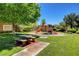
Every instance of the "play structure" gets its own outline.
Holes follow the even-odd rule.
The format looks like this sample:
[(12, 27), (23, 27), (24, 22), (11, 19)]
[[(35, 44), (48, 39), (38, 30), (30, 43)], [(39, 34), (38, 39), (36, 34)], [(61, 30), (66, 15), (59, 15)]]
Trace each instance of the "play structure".
[(39, 32), (43, 33), (47, 34), (45, 33), (52, 34), (53, 33), (53, 29), (51, 25), (46, 25), (45, 23), (41, 23), (43, 24), (37, 28), (36, 33), (41, 33)]
[(53, 34), (51, 35), (56, 35), (60, 33), (56, 32), (53, 30), (55, 28), (50, 24), (51, 25), (46, 25), (46, 24), (45, 20), (43, 20), (41, 25), (36, 29), (36, 33), (39, 34), (43, 34), (47, 35), (51, 34), (49, 35)]

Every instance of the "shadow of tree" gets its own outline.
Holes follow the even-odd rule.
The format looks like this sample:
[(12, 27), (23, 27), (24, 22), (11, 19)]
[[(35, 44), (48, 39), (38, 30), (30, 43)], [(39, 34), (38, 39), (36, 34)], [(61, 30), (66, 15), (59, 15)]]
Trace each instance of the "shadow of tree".
[(15, 42), (15, 40), (17, 37), (11, 34), (0, 34), (0, 51), (5, 50), (5, 49), (10, 50), (14, 47), (16, 47)]

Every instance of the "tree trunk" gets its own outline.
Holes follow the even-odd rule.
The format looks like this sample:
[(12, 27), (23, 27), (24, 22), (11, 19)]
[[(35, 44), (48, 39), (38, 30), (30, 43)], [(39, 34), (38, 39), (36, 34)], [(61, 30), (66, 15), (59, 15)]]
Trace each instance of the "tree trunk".
[(16, 35), (15, 34), (15, 25), (16, 24), (12, 23), (13, 27), (12, 34)]
[(68, 31), (67, 32), (68, 28), (67, 23), (66, 25), (65, 30), (66, 34)]
[(71, 23), (70, 27), (73, 28), (73, 25)]

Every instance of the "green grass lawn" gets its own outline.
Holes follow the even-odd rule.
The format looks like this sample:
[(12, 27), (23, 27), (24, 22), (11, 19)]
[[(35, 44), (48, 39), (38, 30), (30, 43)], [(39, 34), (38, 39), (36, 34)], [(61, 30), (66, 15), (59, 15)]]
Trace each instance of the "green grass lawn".
[(0, 34), (0, 56), (7, 56), (15, 54), (13, 53), (17, 53), (17, 52), (22, 50), (24, 48), (18, 47), (16, 47), (15, 44), (15, 39), (17, 39), (17, 37), (13, 35), (9, 34)]
[(49, 37), (46, 39), (42, 38), (44, 39), (37, 39), (40, 41), (49, 42), (50, 44), (43, 50), (37, 55), (40, 56), (79, 56), (79, 35), (77, 34), (66, 34), (66, 36), (63, 36), (59, 37), (61, 36), (57, 37)]
[[(60, 36), (56, 37), (58, 36), (48, 37), (47, 39), (43, 38), (39, 38), (38, 41), (40, 41), (49, 42), (50, 44), (43, 50), (37, 55), (40, 56), (77, 56), (78, 55), (79, 57), (79, 35), (77, 34), (65, 34), (65, 36)], [(15, 39), (17, 39), (17, 37), (13, 35), (9, 34), (0, 34), (0, 56), (7, 56), (12, 55), (22, 50), (24, 48), (18, 47), (16, 47), (15, 44)]]

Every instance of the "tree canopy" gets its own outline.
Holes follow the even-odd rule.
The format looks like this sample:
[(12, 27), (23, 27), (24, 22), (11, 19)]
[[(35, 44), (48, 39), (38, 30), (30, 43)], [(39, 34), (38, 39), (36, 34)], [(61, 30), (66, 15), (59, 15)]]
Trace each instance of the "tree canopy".
[(38, 4), (32, 3), (25, 3), (27, 4), (23, 3), (3, 3), (1, 4), (0, 5), (0, 22), (11, 23), (20, 24), (24, 24), (33, 23), (37, 21), (40, 16), (40, 8)]
[(70, 26), (72, 28), (76, 26), (77, 25), (76, 20), (78, 19), (77, 14), (73, 13), (69, 13), (71, 14), (66, 15), (63, 20), (64, 20), (64, 21), (66, 24), (66, 26)]
[(61, 22), (57, 25), (56, 26), (57, 29), (64, 30), (67, 32), (69, 30), (70, 31), (74, 31), (79, 29), (79, 15), (75, 13), (71, 13), (66, 15), (65, 15), (62, 22)]

